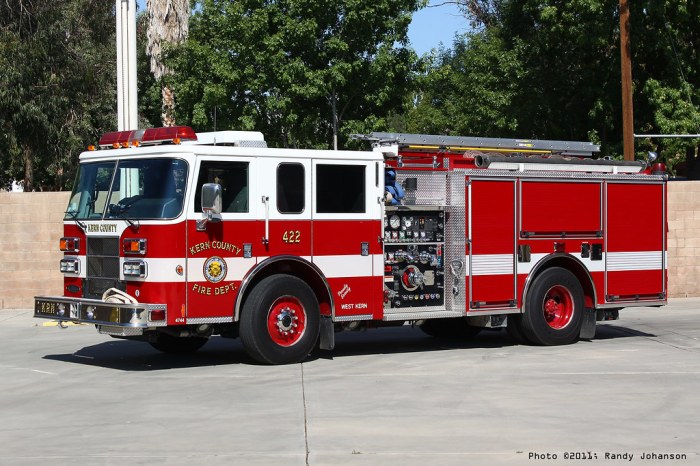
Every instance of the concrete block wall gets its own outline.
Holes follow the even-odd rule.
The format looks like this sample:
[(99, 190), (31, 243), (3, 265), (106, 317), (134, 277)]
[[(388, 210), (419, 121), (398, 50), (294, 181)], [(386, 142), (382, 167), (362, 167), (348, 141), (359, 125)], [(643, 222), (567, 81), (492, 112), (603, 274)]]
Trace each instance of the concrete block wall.
[[(41, 193), (0, 193), (0, 309), (32, 308), (34, 295), (60, 295), (62, 291), (62, 277), (58, 267), (62, 255), (58, 250), (58, 239), (63, 235), (62, 218), (71, 193), (65, 192)], [(700, 181), (676, 181), (668, 183), (668, 227), (669, 297), (700, 297)]]
[(669, 266), (668, 279), (669, 297), (700, 297), (700, 181), (673, 181), (668, 184), (668, 260)]
[(63, 277), (59, 270), (59, 262), (63, 254), (58, 249), (58, 242), (63, 233), (63, 215), (71, 193), (65, 192), (34, 192), (30, 193), (0, 192), (0, 309), (32, 308), (34, 295), (51, 294), (62, 294)]

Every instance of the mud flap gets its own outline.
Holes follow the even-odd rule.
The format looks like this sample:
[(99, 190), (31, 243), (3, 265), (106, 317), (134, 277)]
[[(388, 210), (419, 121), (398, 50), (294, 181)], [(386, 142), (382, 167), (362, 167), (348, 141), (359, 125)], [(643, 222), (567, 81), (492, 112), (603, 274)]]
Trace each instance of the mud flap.
[(321, 350), (333, 350), (335, 341), (334, 340), (335, 333), (334, 324), (332, 320), (331, 316), (327, 316), (321, 315), (320, 330), (320, 342), (319, 346)]
[(585, 308), (583, 318), (580, 334), (580, 339), (591, 339), (595, 337), (596, 327), (596, 310), (593, 308)]

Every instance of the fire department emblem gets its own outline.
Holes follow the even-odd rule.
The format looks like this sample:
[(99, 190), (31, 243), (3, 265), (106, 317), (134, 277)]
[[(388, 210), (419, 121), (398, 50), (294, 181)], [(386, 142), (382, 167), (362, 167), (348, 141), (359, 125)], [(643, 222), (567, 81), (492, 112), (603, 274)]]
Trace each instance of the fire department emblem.
[(217, 256), (213, 256), (206, 260), (204, 264), (203, 271), (205, 277), (208, 281), (213, 283), (217, 283), (223, 280), (226, 276), (227, 272), (227, 268), (225, 260)]

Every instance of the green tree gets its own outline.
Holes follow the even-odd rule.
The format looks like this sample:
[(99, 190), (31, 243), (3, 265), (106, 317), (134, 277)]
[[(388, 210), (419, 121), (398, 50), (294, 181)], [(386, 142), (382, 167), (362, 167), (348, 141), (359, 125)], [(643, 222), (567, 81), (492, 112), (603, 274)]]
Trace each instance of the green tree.
[[(459, 0), (474, 31), (456, 41), (452, 50), (441, 52), (421, 81), (415, 104), (407, 116), (408, 124), (415, 128), (430, 127), (430, 123), (441, 122), (432, 130), (493, 136), (562, 139), (591, 139), (603, 145), (603, 155), (617, 156), (621, 151), (621, 123), (619, 2), (614, 0)], [(645, 0), (631, 3), (635, 131), (639, 133), (698, 133), (700, 64), (696, 45), (700, 39), (697, 24), (700, 13), (700, 1)], [(700, 171), (697, 155), (697, 140), (638, 140), (638, 152), (658, 148), (672, 165), (687, 157), (690, 166)]]
[(95, 141), (99, 134), (114, 127), (115, 116), (114, 29), (104, 26), (114, 24), (113, 5), (99, 0), (59, 0), (47, 2), (21, 0), (13, 3), (0, 2), (0, 113), (0, 182), (6, 186), (12, 179), (24, 179), (24, 190), (47, 189), (63, 189), (72, 183), (78, 153), (83, 150), (87, 141)]
[(386, 124), (386, 116), (401, 107), (410, 85), (417, 57), (407, 46), (407, 28), (420, 0), (381, 0), (371, 3), (360, 0), (246, 0), (238, 2), (205, 0), (196, 3), (190, 23), (190, 36), (183, 46), (171, 50), (169, 63), (176, 72), (171, 81), (178, 96), (177, 117), (199, 128), (233, 128), (262, 130), (271, 145), (315, 147), (333, 147), (350, 132), (379, 128)]
[(418, 81), (417, 92), (413, 95), (414, 105), (407, 115), (406, 131), (415, 133), (493, 136), (507, 136), (519, 129), (519, 116), (511, 112), (520, 87), (519, 81), (526, 75), (522, 63), (523, 48), (517, 47), (507, 51), (497, 38), (490, 37), (488, 30), (482, 33), (472, 34), (465, 40), (457, 39), (452, 50), (440, 49), (427, 58), (428, 71)]

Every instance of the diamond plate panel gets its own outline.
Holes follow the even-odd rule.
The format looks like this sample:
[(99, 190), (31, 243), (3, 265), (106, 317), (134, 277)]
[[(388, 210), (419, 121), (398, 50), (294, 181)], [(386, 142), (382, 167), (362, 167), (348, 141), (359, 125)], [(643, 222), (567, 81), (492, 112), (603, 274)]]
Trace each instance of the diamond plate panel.
[(122, 337), (143, 335), (143, 329), (141, 328), (123, 327), (115, 326), (97, 325), (98, 333), (103, 334), (114, 336), (122, 336)]
[[(466, 261), (466, 241), (465, 176), (463, 171), (453, 171), (448, 174), (447, 181), (447, 219), (445, 227), (445, 253), (444, 257), (445, 265), (445, 306), (448, 311), (455, 312), (466, 316), (466, 269), (468, 265)], [(453, 294), (454, 278), (452, 273), (451, 264), (453, 260), (459, 260), (463, 264), (457, 285), (458, 295)]]
[(384, 321), (411, 320), (418, 320), (428, 318), (447, 318), (462, 317), (464, 313), (458, 313), (439, 309), (431, 310), (424, 310), (427, 308), (420, 308), (420, 311), (414, 312), (386, 313), (383, 318)]
[(421, 205), (442, 206), (446, 205), (447, 190), (446, 187), (446, 172), (441, 172), (402, 171), (398, 169), (396, 179), (402, 185), (407, 178), (416, 178), (417, 182), (417, 188), (414, 194), (407, 191), (404, 200), (404, 204), (409, 205)]

